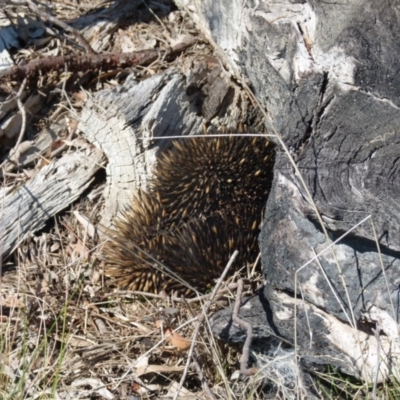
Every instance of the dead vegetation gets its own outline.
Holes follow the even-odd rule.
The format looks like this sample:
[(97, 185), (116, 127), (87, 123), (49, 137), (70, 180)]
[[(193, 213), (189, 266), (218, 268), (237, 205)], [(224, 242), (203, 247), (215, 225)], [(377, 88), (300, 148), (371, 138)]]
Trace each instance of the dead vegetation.
[[(223, 291), (211, 302), (215, 293), (190, 301), (112, 290), (102, 276), (101, 248), (105, 240), (94, 227), (101, 217), (105, 176), (102, 160), (86, 183), (82, 184), (76, 200), (69, 202), (49, 189), (49, 196), (56, 196), (61, 209), (37, 227), (37, 231), (22, 240), (23, 228), (14, 242), (6, 243), (8, 232), (4, 226), (0, 226), (3, 243), (2, 254), (9, 255), (1, 266), (0, 297), (0, 399), (115, 399), (142, 398), (262, 398), (264, 382), (256, 377), (239, 379), (239, 369), (249, 372), (246, 360), (240, 360), (241, 350), (217, 342), (210, 332), (208, 317), (215, 309), (235, 302), (237, 284), (226, 282)], [(10, 36), (9, 51), (15, 63), (1, 72), (0, 149), (2, 185), (0, 191), (2, 200), (9, 193), (17, 191), (26, 183), (62, 156), (81, 151), (85, 154), (89, 146), (76, 130), (79, 114), (87, 93), (115, 86), (133, 71), (137, 80), (142, 80), (175, 65), (212, 54), (212, 49), (204, 43), (192, 48), (200, 39), (190, 19), (167, 1), (129, 2), (102, 2), (58, 0), (54, 2), (41, 2), (40, 13), (32, 1), (8, 1), (3, 16), (21, 35), (17, 38)], [(121, 63), (122, 55), (132, 51), (139, 52), (133, 62)], [(102, 19), (101, 29), (89, 30), (96, 19)], [(3, 202), (0, 211), (2, 218), (6, 209)], [(74, 29), (69, 29), (57, 21), (63, 21)], [(183, 39), (189, 35), (194, 39), (188, 42)], [(286, 397), (279, 388), (276, 395)], [(111, 58), (105, 52), (115, 54)]]

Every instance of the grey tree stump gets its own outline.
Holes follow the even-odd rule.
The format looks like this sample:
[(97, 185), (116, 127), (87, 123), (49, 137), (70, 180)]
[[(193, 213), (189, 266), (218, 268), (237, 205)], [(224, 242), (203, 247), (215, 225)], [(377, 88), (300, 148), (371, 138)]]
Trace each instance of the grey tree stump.
[[(398, 12), (391, 1), (374, 2), (277, 1), (178, 0), (177, 4), (189, 10), (206, 35), (218, 46), (233, 72), (246, 81), (267, 114), (266, 124), (271, 133), (278, 132), (296, 163), (311, 196), (307, 193), (286, 153), (282, 150), (277, 157), (273, 187), (267, 205), (261, 239), (263, 269), (267, 281), (262, 301), (254, 298), (243, 315), (248, 316), (261, 336), (274, 335), (294, 344), (294, 326), (297, 326), (297, 349), (300, 361), (310, 369), (333, 364), (345, 372), (368, 381), (381, 380), (393, 372), (398, 365), (399, 352), (400, 214), (399, 198), (400, 194), (399, 164), (400, 144), (400, 78), (399, 72), (400, 29)], [(329, 250), (298, 272), (298, 286), (295, 290), (295, 273), (317, 254), (368, 216), (367, 220)], [(316, 205), (328, 233), (328, 239), (324, 234), (312, 203)], [(294, 310), (295, 292), (298, 300), (296, 316)], [(382, 254), (378, 253), (377, 240)], [(235, 330), (231, 327), (232, 339)]]

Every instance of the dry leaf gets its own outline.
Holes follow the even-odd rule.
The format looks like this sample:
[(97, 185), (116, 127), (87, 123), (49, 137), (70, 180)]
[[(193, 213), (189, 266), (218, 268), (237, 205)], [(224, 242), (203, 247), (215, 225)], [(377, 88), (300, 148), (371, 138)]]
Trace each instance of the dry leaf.
[(21, 308), (25, 307), (25, 305), (22, 301), (15, 297), (11, 296), (8, 296), (4, 298), (0, 298), (0, 305), (4, 307), (17, 308)]
[[(134, 321), (129, 321), (129, 318), (126, 318), (124, 317), (127, 322), (128, 320), (130, 324), (135, 327), (139, 330), (147, 334), (151, 334), (153, 331), (153, 330), (144, 325)], [(120, 318), (122, 319), (122, 315)]]
[(133, 382), (131, 386), (132, 391), (137, 392), (141, 389), (141, 385), (137, 384), (139, 383)]
[(16, 162), (20, 157), (20, 156), (31, 148), (34, 142), (35, 141), (24, 141), (20, 143), (17, 149), (13, 152), (11, 157), (10, 158), (11, 161)]
[(57, 334), (55, 334), (55, 339), (61, 342), (66, 343), (74, 347), (82, 348), (85, 347), (93, 346), (95, 343), (79, 337), (74, 335), (66, 335), (62, 337)]
[(74, 250), (80, 255), (78, 256), (85, 258), (83, 259), (88, 259), (89, 257), (89, 250), (86, 245), (85, 247), (81, 240), (77, 240), (79, 241), (73, 246), (75, 247)]
[(137, 384), (136, 383), (135, 388), (139, 388), (136, 391), (137, 394), (143, 395), (149, 392), (158, 392), (163, 389), (160, 385), (154, 384), (148, 384), (140, 386), (141, 385)]
[[(165, 328), (163, 332), (166, 337), (166, 340), (174, 346), (180, 349), (184, 350), (189, 348), (191, 344), (192, 343), (177, 332), (175, 332), (169, 327), (165, 327)], [(163, 324), (165, 323), (161, 320), (157, 320), (156, 323), (157, 328), (159, 328), (163, 329)]]
[(135, 362), (134, 367), (138, 369), (142, 368), (146, 368), (148, 365), (149, 357), (147, 356), (142, 356)]
[(83, 91), (79, 91), (81, 92), (74, 93), (73, 97), (72, 95), (72, 100), (76, 103), (81, 104), (87, 101), (87, 94)]
[(56, 242), (52, 244), (50, 248), (50, 252), (53, 253), (54, 253), (61, 247), (60, 242)]
[(179, 373), (184, 371), (185, 367), (186, 366), (175, 366), (155, 365), (150, 365), (148, 366), (140, 367), (136, 369), (136, 376), (139, 377), (142, 375), (150, 373), (159, 373), (163, 374), (172, 373)]
[(106, 388), (104, 384), (100, 379), (90, 378), (87, 378), (83, 379), (77, 379), (71, 383), (71, 387), (89, 386), (94, 390), (103, 398), (109, 400), (114, 400), (115, 396)]
[(82, 226), (86, 228), (87, 232), (88, 235), (92, 238), (94, 238), (96, 230), (93, 224), (85, 217), (81, 215), (78, 211), (74, 211), (73, 213), (77, 220)]
[(174, 346), (180, 349), (184, 350), (189, 348), (191, 344), (192, 343), (177, 332), (174, 332), (169, 328), (165, 330), (165, 335), (167, 336), (167, 340)]

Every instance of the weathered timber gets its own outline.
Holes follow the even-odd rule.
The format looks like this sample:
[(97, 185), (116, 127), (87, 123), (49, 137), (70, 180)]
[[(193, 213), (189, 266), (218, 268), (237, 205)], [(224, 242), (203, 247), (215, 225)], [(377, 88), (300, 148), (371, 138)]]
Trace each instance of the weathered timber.
[(191, 100), (185, 93), (183, 76), (175, 73), (164, 73), (139, 83), (128, 79), (123, 86), (110, 90), (100, 91), (86, 102), (80, 119), (79, 128), (88, 140), (103, 149), (109, 161), (107, 165), (107, 185), (104, 193), (106, 201), (102, 220), (102, 224), (109, 226), (114, 216), (126, 207), (127, 203), (133, 199), (135, 189), (145, 188), (159, 150), (168, 145), (169, 141), (152, 139), (169, 135), (187, 135), (191, 130), (200, 131), (202, 121), (191, 108), (190, 104)]
[(37, 231), (43, 227), (47, 220), (65, 208), (79, 197), (90, 184), (96, 171), (100, 168), (104, 159), (103, 153), (95, 147), (91, 147), (66, 154), (61, 158), (53, 160), (50, 164), (45, 166), (38, 171), (34, 177), (20, 187), (7, 192), (3, 189), (0, 193), (0, 253), (2, 257), (7, 256), (25, 237), (28, 233)]

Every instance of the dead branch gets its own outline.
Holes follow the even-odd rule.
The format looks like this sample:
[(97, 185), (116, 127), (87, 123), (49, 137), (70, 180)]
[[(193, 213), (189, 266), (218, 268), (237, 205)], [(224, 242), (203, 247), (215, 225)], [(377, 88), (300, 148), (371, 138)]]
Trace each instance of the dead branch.
[(189, 37), (168, 50), (149, 50), (127, 53), (116, 53), (88, 54), (80, 56), (73, 55), (52, 57), (48, 57), (32, 61), (25, 65), (17, 65), (3, 69), (0, 73), (0, 77), (8, 77), (12, 80), (14, 79), (21, 80), (25, 78), (32, 79), (36, 77), (39, 73), (44, 73), (52, 71), (60, 70), (64, 71), (66, 67), (71, 72), (84, 71), (94, 69), (110, 70), (117, 68), (123, 68), (148, 65), (160, 58), (169, 58), (179, 53), (195, 44), (200, 39), (192, 37)]
[(238, 287), (235, 304), (232, 316), (232, 320), (237, 324), (247, 330), (247, 337), (245, 342), (243, 348), (242, 356), (240, 362), (240, 373), (246, 376), (251, 376), (257, 373), (257, 368), (247, 368), (250, 354), (250, 348), (253, 337), (252, 326), (251, 324), (239, 318), (239, 313), (243, 288), (244, 284), (242, 278), (238, 282)]
[[(9, 159), (12, 160), (17, 161), (18, 159), (19, 147), (25, 134), (26, 126), (26, 110), (23, 103), (22, 102), (21, 97), (25, 88), (27, 81), (26, 77), (22, 83), (17, 93), (15, 94), (17, 101), (18, 108), (21, 114), (21, 120), (22, 118), (20, 132), (16, 143), (14, 147), (10, 152)], [(4, 161), (1, 166), (3, 166), (6, 161)]]

